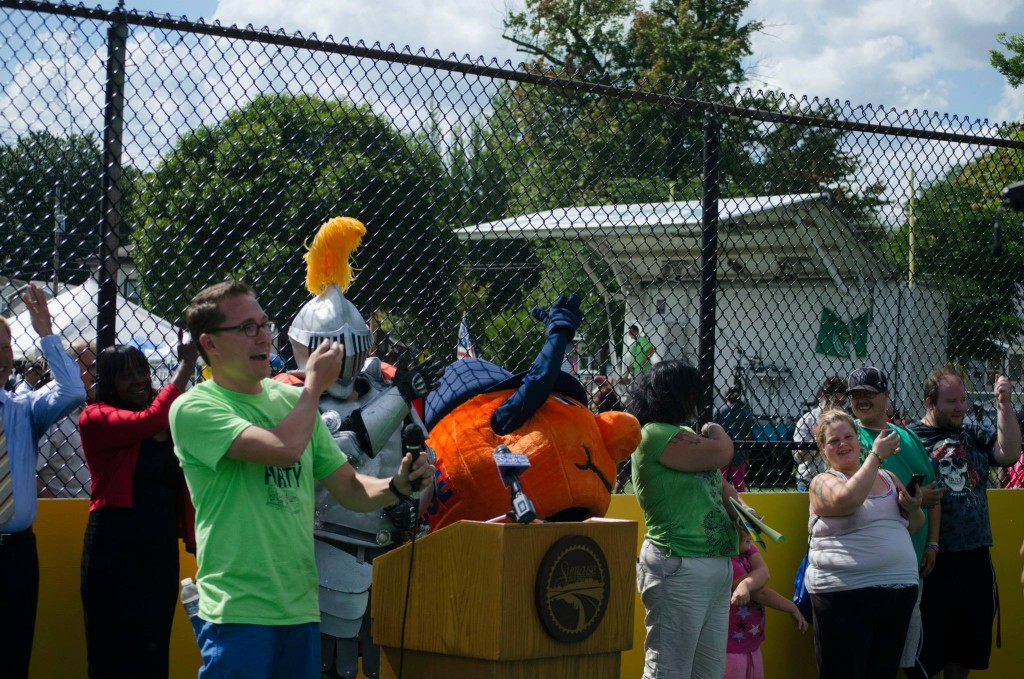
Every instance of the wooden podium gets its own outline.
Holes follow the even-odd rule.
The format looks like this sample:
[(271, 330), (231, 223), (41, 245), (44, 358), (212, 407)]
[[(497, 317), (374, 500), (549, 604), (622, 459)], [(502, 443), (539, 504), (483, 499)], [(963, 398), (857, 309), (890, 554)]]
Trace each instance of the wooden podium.
[[(620, 651), (631, 649), (634, 622), (636, 521), (594, 519), (583, 522), (519, 524), (461, 521), (409, 544), (374, 559), (372, 587), (372, 636), (381, 649), (381, 679), (397, 677), (401, 666), (403, 679), (620, 679)], [(403, 653), (402, 624), (411, 554), (413, 562)], [(585, 639), (560, 641), (552, 634), (569, 635)], [(598, 563), (605, 558), (606, 569)]]

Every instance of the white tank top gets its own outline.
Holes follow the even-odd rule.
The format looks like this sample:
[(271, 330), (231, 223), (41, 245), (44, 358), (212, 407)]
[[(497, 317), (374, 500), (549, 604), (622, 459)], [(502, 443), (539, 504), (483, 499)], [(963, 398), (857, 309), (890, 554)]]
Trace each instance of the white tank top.
[[(887, 473), (879, 472), (884, 481), (886, 489), (882, 494), (868, 496), (860, 507), (851, 515), (834, 517), (821, 517), (811, 514), (809, 524), (811, 534), (809, 567), (806, 572), (805, 581), (808, 591), (814, 593), (874, 587), (906, 587), (918, 584), (918, 565), (908, 529), (908, 521), (901, 515), (896, 487)], [(846, 481), (846, 475), (834, 470), (828, 471)]]

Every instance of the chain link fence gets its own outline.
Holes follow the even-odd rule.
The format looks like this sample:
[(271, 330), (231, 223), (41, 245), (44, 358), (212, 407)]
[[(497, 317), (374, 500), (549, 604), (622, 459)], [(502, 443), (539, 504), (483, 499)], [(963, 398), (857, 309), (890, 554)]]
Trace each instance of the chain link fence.
[[(711, 89), (677, 83), (619, 83), (521, 66), (383, 49), (296, 35), (68, 5), (0, 0), (0, 270), (4, 316), (12, 320), (18, 371), (30, 388), (39, 354), (17, 298), (28, 280), (52, 292), (57, 325), (68, 343), (135, 344), (147, 354), (159, 381), (172, 370), (182, 312), (193, 294), (212, 282), (239, 276), (258, 290), (264, 309), (283, 326), (276, 345), (282, 366), (288, 366), (287, 323), (305, 300), (303, 244), (332, 215), (355, 216), (368, 226), (349, 297), (372, 323), (382, 354), (405, 347), (455, 360), (460, 347), (517, 372), (529, 366), (543, 338), (528, 311), (572, 290), (583, 295), (586, 318), (565, 365), (595, 394), (602, 378), (626, 400), (630, 378), (653, 362), (678, 358), (699, 366), (704, 382), (701, 420), (711, 419), (731, 389), (753, 418), (736, 436), (748, 458), (748, 487), (793, 488), (796, 422), (817, 404), (823, 380), (872, 364), (890, 375), (890, 416), (898, 421), (922, 415), (922, 383), (930, 369), (950, 362), (960, 367), (984, 416), (992, 418), (991, 386), (998, 371), (1024, 384), (1024, 346), (1021, 342), (1022, 213), (1003, 205), (1003, 189), (1024, 177), (1024, 138), (1017, 126), (743, 89)], [(72, 497), (89, 491), (72, 416), (49, 435), (40, 470), (49, 494)]]

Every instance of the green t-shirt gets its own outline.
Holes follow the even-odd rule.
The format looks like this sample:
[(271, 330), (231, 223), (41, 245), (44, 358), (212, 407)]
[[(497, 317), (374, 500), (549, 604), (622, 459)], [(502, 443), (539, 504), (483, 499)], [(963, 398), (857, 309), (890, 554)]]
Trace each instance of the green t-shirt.
[(297, 388), (264, 379), (261, 394), (252, 395), (229, 391), (207, 380), (176, 400), (169, 415), (176, 453), (182, 466), (196, 511), (197, 560), (201, 618), (210, 622), (270, 625), (290, 625), (319, 621), (318, 584), (313, 545), (314, 481), (330, 475), (347, 461), (318, 417), (311, 440), (297, 463), (291, 467), (272, 467), (224, 457), (231, 444), (248, 426), (273, 427), (292, 410), (301, 393)]
[(738, 554), (739, 549), (737, 531), (724, 506), (722, 498), (722, 478), (718, 470), (694, 473), (677, 471), (661, 464), (659, 460), (666, 446), (682, 427), (661, 423), (649, 423), (642, 428), (641, 442), (632, 455), (633, 480), (639, 504), (644, 514), (647, 531), (646, 538), (660, 547), (670, 550), (673, 555), (687, 557), (730, 557)]
[(652, 343), (645, 336), (638, 336), (629, 346), (629, 351), (631, 356), (632, 372), (635, 374), (648, 370), (651, 366), (651, 358), (648, 357), (648, 353), (653, 347)]
[[(890, 423), (888, 427), (900, 436), (900, 452), (885, 459), (882, 463), (882, 468), (894, 474), (905, 487), (913, 474), (922, 474), (924, 479), (921, 485), (928, 485), (936, 480), (932, 463), (919, 437), (913, 432)], [(857, 420), (857, 428), (861, 449), (861, 462), (869, 454), (873, 444), (880, 432), (866, 428)], [(929, 521), (929, 512), (924, 509), (925, 523), (919, 531), (910, 536), (918, 559), (919, 564), (922, 560), (926, 546)]]

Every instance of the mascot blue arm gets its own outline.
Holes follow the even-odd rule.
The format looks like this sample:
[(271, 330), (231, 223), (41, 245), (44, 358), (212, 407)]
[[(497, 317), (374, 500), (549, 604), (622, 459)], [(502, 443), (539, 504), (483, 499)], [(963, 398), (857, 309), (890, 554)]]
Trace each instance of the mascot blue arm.
[(491, 420), (492, 429), (499, 435), (506, 435), (519, 428), (529, 419), (551, 394), (559, 374), (566, 349), (582, 321), (579, 295), (575, 293), (568, 295), (561, 295), (550, 310), (536, 308), (531, 312), (534, 318), (546, 324), (547, 334), (544, 345), (518, 388), (495, 412)]

